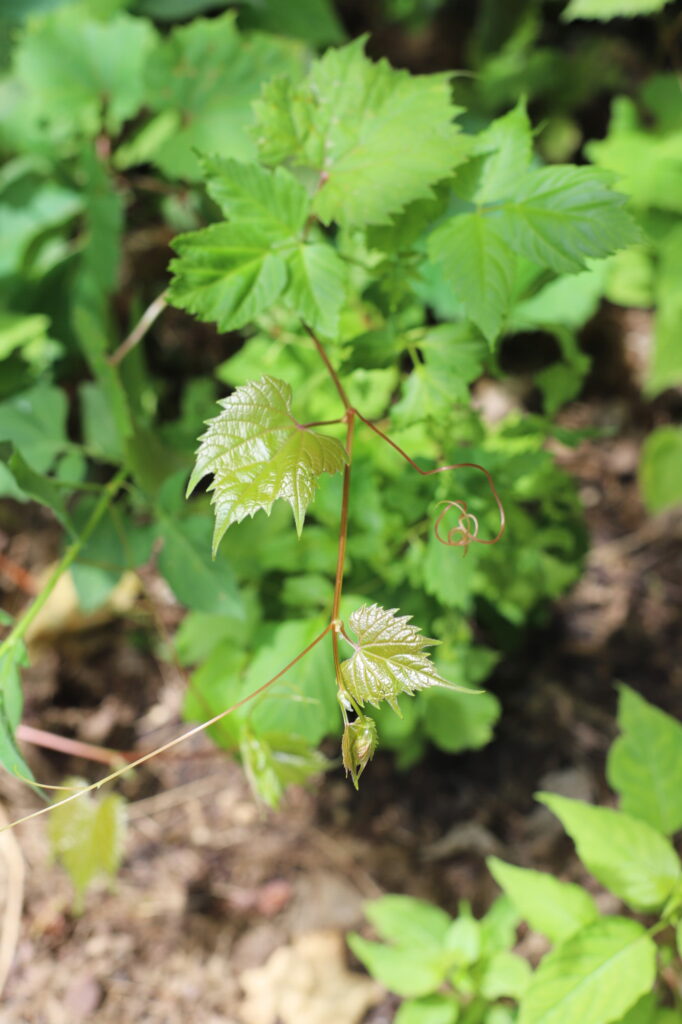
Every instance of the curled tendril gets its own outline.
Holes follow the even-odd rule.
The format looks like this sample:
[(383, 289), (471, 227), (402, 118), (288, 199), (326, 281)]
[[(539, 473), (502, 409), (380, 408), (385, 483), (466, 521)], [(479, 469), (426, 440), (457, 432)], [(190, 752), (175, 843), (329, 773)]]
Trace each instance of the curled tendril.
[[(477, 540), (479, 525), (478, 518), (472, 513), (468, 512), (466, 502), (460, 501), (443, 500), (439, 502), (437, 507), (445, 506), (439, 514), (434, 524), (434, 533), (437, 540), (446, 547), (464, 547), (466, 555), (469, 544)], [(455, 525), (449, 528), (447, 534), (444, 538), (440, 532), (441, 523), (451, 509), (456, 509), (461, 512)], [(460, 539), (452, 539), (458, 535)], [(474, 527), (469, 527), (470, 522)]]
[[(506, 519), (503, 505), (495, 487), (491, 474), (481, 465), (468, 462), (439, 467), (429, 470), (422, 469), (408, 454), (377, 426), (354, 409), (354, 414), (396, 451), (419, 475), (426, 476), (467, 468), (476, 469), (484, 474), (498, 510), (500, 519), (498, 531), (494, 538), (487, 539), (478, 537), (479, 527), (479, 520), (473, 513), (469, 512), (465, 501), (444, 500), (437, 504), (445, 506), (436, 519), (434, 526), (434, 532), (438, 541), (446, 547), (464, 547), (466, 552), (470, 543), (490, 545), (497, 543), (504, 534), (506, 527)], [(451, 509), (455, 509), (460, 513), (455, 525), (450, 528), (444, 537), (441, 532), (441, 526), (445, 517)]]

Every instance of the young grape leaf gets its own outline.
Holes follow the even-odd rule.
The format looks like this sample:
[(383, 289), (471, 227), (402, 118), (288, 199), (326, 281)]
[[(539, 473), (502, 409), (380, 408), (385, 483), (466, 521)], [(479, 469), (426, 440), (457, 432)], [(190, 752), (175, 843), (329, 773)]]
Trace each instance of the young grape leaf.
[[(608, 781), (621, 796), (621, 807), (627, 813), (646, 822), (664, 834), (671, 835), (682, 828), (682, 724), (647, 701), (635, 691), (624, 685), (620, 687), (618, 720), (622, 733), (610, 748), (607, 766)], [(682, 442), (678, 450), (682, 460)]]
[[(125, 803), (122, 797), (113, 793), (106, 796), (94, 796), (88, 793), (83, 795), (67, 804), (55, 808), (50, 815), (49, 832), (53, 853), (69, 874), (76, 892), (76, 911), (82, 910), (84, 892), (92, 881), (99, 876), (115, 876), (121, 861), (125, 831)], [(78, 779), (69, 779), (66, 784), (77, 788), (85, 787), (86, 783)]]
[(375, 64), (364, 55), (364, 36), (344, 47), (332, 49), (314, 63), (306, 80), (299, 84), (276, 78), (265, 87), (256, 108), (259, 121), (261, 158), (267, 163), (278, 163), (290, 157), (295, 163), (314, 169), (320, 176), (320, 186), (314, 200), (314, 209), (323, 223), (337, 222), (346, 225), (390, 224), (390, 217), (415, 199), (432, 197), (432, 185), (450, 175), (455, 167), (466, 158), (468, 143), (452, 120), (460, 111), (451, 104), (448, 74), (413, 76), (406, 71), (393, 69), (384, 59)]
[(350, 615), (349, 623), (358, 638), (353, 655), (341, 664), (342, 679), (350, 696), (362, 707), (367, 701), (376, 707), (385, 699), (395, 712), (400, 715), (397, 698), (402, 692), (412, 695), (415, 691), (438, 685), (457, 690), (461, 688), (443, 678), (430, 660), (430, 654), (424, 651), (425, 647), (435, 645), (440, 642), (423, 636), (419, 628), (409, 623), (411, 616), (396, 616), (397, 609), (387, 610), (376, 604), (362, 607)]
[(620, 917), (599, 918), (579, 931), (543, 959), (521, 1001), (519, 1024), (607, 1024), (620, 1020), (623, 1015), (642, 995), (651, 990), (656, 975), (656, 945), (640, 923)]
[(280, 497), (289, 502), (293, 511), (297, 531), (300, 536), (307, 507), (313, 499), (319, 476), (323, 473), (336, 473), (342, 469), (347, 460), (346, 452), (339, 441), (300, 426), (291, 413), (292, 394), (290, 386), (284, 381), (267, 376), (243, 386), (221, 402), (222, 412), (209, 422), (197, 452), (196, 464), (187, 489), (188, 496), (209, 472), (214, 478), (209, 487), (216, 517), (213, 545), (214, 553), (229, 526), (263, 509), (269, 514), (275, 500)]

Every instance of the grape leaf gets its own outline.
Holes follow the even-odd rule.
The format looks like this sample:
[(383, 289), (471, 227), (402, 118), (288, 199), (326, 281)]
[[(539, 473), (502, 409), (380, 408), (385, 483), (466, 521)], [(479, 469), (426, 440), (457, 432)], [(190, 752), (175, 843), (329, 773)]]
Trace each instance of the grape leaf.
[(386, 610), (375, 604), (371, 606), (365, 605), (350, 615), (349, 623), (357, 638), (353, 655), (341, 664), (342, 679), (349, 694), (362, 707), (367, 701), (376, 707), (384, 700), (400, 715), (397, 698), (402, 692), (412, 695), (415, 691), (438, 685), (454, 689), (461, 689), (439, 675), (424, 648), (440, 642), (421, 635), (420, 629), (409, 622), (411, 616), (396, 616), (397, 609)]
[(600, 918), (583, 928), (544, 958), (521, 1002), (519, 1024), (608, 1024), (619, 1019), (654, 984), (656, 969), (656, 945), (640, 923), (620, 917)]
[(547, 266), (560, 273), (569, 273), (583, 270), (589, 257), (605, 257), (639, 239), (639, 232), (624, 206), (627, 198), (608, 187), (612, 177), (607, 173), (591, 168), (558, 165), (535, 170), (523, 176), (503, 207), (493, 215), (496, 230), (512, 250), (543, 267)]
[(302, 84), (276, 78), (265, 87), (256, 107), (259, 122), (261, 158), (267, 163), (279, 163), (286, 159), (315, 170), (320, 176), (320, 186), (314, 200), (314, 210), (324, 224), (336, 221), (345, 225), (390, 224), (390, 216), (414, 200), (433, 196), (431, 185), (449, 176), (455, 167), (465, 159), (468, 143), (452, 120), (460, 110), (451, 104), (448, 76), (444, 74), (414, 76), (403, 70), (395, 70), (384, 59), (375, 64), (364, 55), (365, 37), (343, 47), (330, 50), (314, 64)]
[(307, 507), (313, 499), (319, 474), (339, 472), (348, 459), (340, 441), (299, 426), (291, 411), (292, 394), (290, 386), (284, 381), (267, 376), (243, 386), (221, 402), (222, 412), (208, 423), (208, 428), (202, 437), (187, 492), (191, 493), (203, 477), (210, 473), (215, 477), (209, 487), (216, 516), (213, 549), (214, 553), (229, 526), (263, 509), (269, 514), (276, 498), (282, 498), (291, 504), (299, 537)]
[(480, 212), (456, 215), (448, 220), (431, 235), (429, 241), (429, 253), (432, 260), (443, 265), (444, 272), (454, 291), (464, 304), (468, 314), (490, 342), (497, 336), (510, 306), (516, 266), (513, 241), (508, 245), (498, 230), (498, 222)]
[[(620, 689), (618, 719), (622, 734), (616, 739), (609, 752), (607, 772), (609, 782), (620, 795), (622, 810), (640, 819), (667, 835), (671, 835), (682, 828), (682, 724), (647, 701), (631, 688), (623, 685)], [(679, 464), (682, 465), (682, 442), (679, 448)]]
[[(92, 881), (99, 876), (114, 876), (121, 862), (123, 842), (125, 833), (125, 804), (123, 798), (116, 794), (96, 797), (88, 793), (69, 803), (55, 808), (50, 815), (49, 832), (53, 852), (70, 876), (76, 891), (76, 910), (82, 909), (84, 892)], [(77, 788), (84, 787), (86, 783), (78, 779), (69, 779), (66, 784)]]

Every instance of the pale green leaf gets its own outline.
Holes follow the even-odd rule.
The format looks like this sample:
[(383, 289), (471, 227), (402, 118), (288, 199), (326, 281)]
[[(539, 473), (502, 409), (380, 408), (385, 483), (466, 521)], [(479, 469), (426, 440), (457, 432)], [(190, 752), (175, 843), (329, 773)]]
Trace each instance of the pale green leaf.
[(539, 794), (538, 799), (557, 815), (575, 844), (579, 857), (597, 880), (635, 910), (657, 910), (662, 906), (680, 878), (681, 866), (674, 848), (663, 836), (649, 825), (622, 812), (595, 806), (553, 794)]
[(404, 1001), (398, 1009), (394, 1019), (394, 1024), (456, 1024), (459, 1017), (459, 1006), (455, 996), (443, 994), (435, 994)]
[(376, 707), (385, 699), (399, 715), (397, 697), (402, 693), (412, 694), (416, 691), (434, 686), (457, 688), (438, 673), (424, 648), (439, 643), (422, 635), (420, 629), (409, 622), (411, 616), (397, 616), (396, 609), (386, 610), (375, 604), (371, 606), (365, 605), (350, 615), (349, 623), (357, 638), (352, 657), (341, 664), (342, 679), (350, 696), (362, 707), (367, 701)]
[(23, 708), (23, 695), (20, 670), (27, 662), (27, 654), (23, 642), (15, 642), (0, 654), (0, 764), (11, 774), (21, 777), (26, 781), (33, 781), (33, 775), (20, 752), (16, 742), (15, 733), (21, 719)]
[(532, 976), (532, 970), (527, 960), (520, 956), (509, 951), (500, 951), (494, 955), (486, 965), (481, 982), (480, 989), (480, 994), (491, 1001), (503, 997), (521, 999), (529, 986)]
[(562, 942), (584, 926), (597, 918), (598, 912), (593, 899), (584, 888), (576, 884), (564, 882), (548, 874), (508, 864), (495, 857), (489, 857), (486, 863), (493, 876), (515, 905), (519, 912), (533, 929), (545, 935), (554, 943)]
[(490, 342), (497, 336), (509, 310), (515, 276), (514, 237), (507, 244), (498, 230), (499, 223), (480, 211), (451, 217), (429, 237), (429, 255), (434, 262), (441, 264), (446, 279), (462, 302), (469, 316), (477, 325)]
[(584, 269), (589, 258), (604, 257), (638, 240), (639, 232), (624, 206), (627, 198), (608, 187), (612, 176), (592, 168), (558, 165), (534, 170), (523, 176), (508, 201), (494, 215), (495, 232), (501, 236), (512, 250), (543, 267), (547, 266), (560, 273), (570, 273)]
[(458, 918), (451, 923), (445, 938), (444, 946), (454, 954), (454, 960), (457, 967), (473, 965), (481, 956), (482, 932), (481, 924), (468, 912), (462, 912)]
[(628, 18), (654, 14), (661, 10), (671, 0), (571, 0), (562, 12), (562, 18), (567, 21), (582, 19), (606, 21), (621, 17)]
[(454, 187), (457, 194), (466, 199), (481, 204), (503, 199), (514, 190), (519, 178), (526, 172), (532, 158), (532, 132), (525, 102), (522, 98), (511, 111), (496, 119), (473, 139), (472, 159), (458, 171)]
[(638, 475), (639, 487), (646, 506), (652, 514), (682, 503), (682, 427), (666, 425), (655, 429), (646, 438), (642, 447)]
[[(49, 834), (54, 855), (67, 871), (76, 891), (76, 906), (81, 909), (83, 895), (90, 883), (100, 876), (115, 876), (122, 858), (125, 832), (125, 803), (121, 796), (114, 794), (104, 796), (87, 793), (52, 811), (49, 820)], [(79, 788), (85, 788), (86, 783), (78, 779), (69, 779), (66, 784)]]
[(334, 221), (347, 225), (389, 224), (391, 216), (416, 199), (431, 197), (433, 184), (449, 176), (466, 155), (466, 141), (452, 120), (459, 111), (451, 103), (448, 76), (442, 74), (417, 76), (392, 68), (385, 59), (373, 64), (364, 54), (364, 37), (342, 48), (332, 49), (314, 63), (306, 80), (297, 85), (278, 78), (265, 87), (258, 105), (261, 156), (267, 163), (278, 163), (290, 157), (295, 163), (314, 169), (320, 176), (320, 184), (313, 206), (323, 223)]
[(239, 221), (240, 226), (248, 226), (267, 235), (274, 241), (284, 239), (301, 231), (308, 215), (309, 202), (306, 190), (286, 168), (267, 169), (256, 163), (245, 163), (232, 159), (210, 158), (203, 161), (203, 167), (207, 180), (207, 189), (212, 198), (218, 203), (227, 219)]
[[(682, 724), (650, 703), (629, 687), (620, 686), (618, 721), (622, 733), (610, 748), (607, 769), (608, 782), (620, 794), (622, 810), (646, 822), (662, 833), (670, 836), (682, 828)], [(682, 475), (682, 433), (681, 431), (678, 472)]]
[(519, 1024), (610, 1024), (618, 1019), (644, 994), (653, 986), (656, 973), (656, 946), (642, 925), (635, 921), (617, 917), (598, 919), (579, 931), (542, 960), (521, 1002)]
[(240, 752), (246, 773), (253, 790), (266, 804), (274, 809), (278, 806), (285, 789), (288, 785), (305, 783), (311, 776), (322, 773), (330, 766), (323, 754), (308, 745), (304, 740), (283, 733), (257, 735), (245, 728), (240, 743)]
[(289, 272), (285, 301), (309, 326), (327, 336), (334, 337), (338, 334), (340, 313), (344, 302), (346, 286), (346, 265), (331, 245), (325, 243), (299, 244), (288, 257), (287, 264)]
[(441, 948), (452, 922), (450, 915), (436, 905), (409, 896), (390, 894), (365, 903), (362, 909), (380, 938), (395, 945), (411, 949), (436, 947)]
[(222, 412), (209, 422), (197, 452), (196, 464), (188, 486), (189, 494), (205, 475), (213, 474), (210, 488), (216, 519), (213, 546), (214, 553), (227, 528), (262, 509), (269, 514), (275, 500), (280, 497), (290, 503), (300, 536), (307, 507), (313, 499), (319, 476), (323, 473), (335, 473), (341, 470), (348, 458), (340, 441), (302, 427), (294, 418), (291, 411), (292, 395), (290, 386), (280, 379), (264, 376), (260, 380), (243, 386), (221, 402)]
[(395, 993), (405, 997), (416, 997), (430, 994), (439, 988), (444, 981), (451, 965), (451, 956), (435, 948), (429, 949), (408, 949), (385, 945), (367, 940), (356, 934), (349, 934), (347, 941), (352, 951), (376, 980)]

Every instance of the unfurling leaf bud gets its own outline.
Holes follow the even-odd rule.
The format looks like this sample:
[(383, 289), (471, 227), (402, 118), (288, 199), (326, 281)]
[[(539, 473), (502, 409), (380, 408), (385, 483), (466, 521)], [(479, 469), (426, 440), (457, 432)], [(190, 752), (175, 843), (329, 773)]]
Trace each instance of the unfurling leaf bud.
[(360, 775), (375, 752), (378, 742), (376, 722), (371, 718), (366, 716), (359, 716), (355, 721), (346, 724), (342, 740), (342, 750), (343, 764), (347, 774), (351, 775), (355, 788), (358, 789)]

